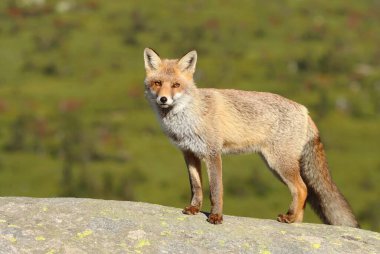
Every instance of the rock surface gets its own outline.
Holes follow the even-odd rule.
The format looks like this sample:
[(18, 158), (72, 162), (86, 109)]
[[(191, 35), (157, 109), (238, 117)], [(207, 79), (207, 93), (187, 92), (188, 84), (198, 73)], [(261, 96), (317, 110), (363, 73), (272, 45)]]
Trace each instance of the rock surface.
[(33, 198), (10, 198), (0, 198), (0, 253), (143, 253), (299, 253), (380, 253), (380, 233), (357, 229), (316, 224), (283, 224), (275, 221), (240, 217), (225, 216), (223, 225), (212, 225), (206, 222), (206, 217), (203, 213), (195, 216), (183, 215), (180, 209), (144, 203), (86, 199), (64, 198), (39, 199)]

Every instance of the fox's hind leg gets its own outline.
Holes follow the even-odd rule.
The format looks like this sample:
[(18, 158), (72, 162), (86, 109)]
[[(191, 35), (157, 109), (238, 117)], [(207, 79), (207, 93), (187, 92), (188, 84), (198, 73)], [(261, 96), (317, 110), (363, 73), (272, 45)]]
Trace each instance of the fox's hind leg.
[(307, 194), (307, 190), (306, 186), (301, 177), (299, 173), (292, 175), (292, 174), (282, 177), (284, 182), (288, 187), (291, 193), (292, 197), (292, 201), (289, 208), (287, 213), (278, 215), (277, 220), (280, 222), (290, 223), (295, 222), (302, 222)]
[[(277, 220), (285, 223), (302, 222), (307, 194), (307, 188), (301, 176), (300, 168), (300, 164), (298, 160), (290, 157), (284, 156), (274, 157), (263, 154), (264, 158), (265, 158), (268, 165), (273, 172), (281, 181), (287, 185), (291, 193), (292, 197), (292, 201), (286, 214), (282, 214), (278, 215)], [(277, 158), (281, 157), (281, 159)]]
[(183, 213), (186, 214), (192, 215), (197, 214), (200, 210), (202, 205), (203, 195), (202, 191), (201, 166), (201, 162), (199, 158), (197, 157), (192, 153), (188, 151), (184, 152), (183, 152), (185, 160), (188, 169), (191, 191), (191, 201), (190, 205), (184, 208)]

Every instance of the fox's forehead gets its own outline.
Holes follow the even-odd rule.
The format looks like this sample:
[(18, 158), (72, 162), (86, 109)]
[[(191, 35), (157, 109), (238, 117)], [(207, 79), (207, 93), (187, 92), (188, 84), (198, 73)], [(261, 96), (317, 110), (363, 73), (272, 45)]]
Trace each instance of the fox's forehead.
[(178, 74), (180, 71), (178, 67), (178, 61), (173, 59), (163, 59), (158, 70), (158, 72), (164, 73), (170, 75)]
[(185, 78), (182, 74), (182, 73), (178, 66), (178, 61), (175, 59), (163, 59), (158, 69), (148, 75), (147, 79), (158, 79), (164, 81), (178, 81)]

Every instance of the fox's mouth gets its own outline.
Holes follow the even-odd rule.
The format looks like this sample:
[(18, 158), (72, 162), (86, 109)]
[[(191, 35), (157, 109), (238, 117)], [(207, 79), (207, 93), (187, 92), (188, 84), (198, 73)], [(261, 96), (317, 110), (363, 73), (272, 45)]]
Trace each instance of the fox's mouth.
[(158, 105), (162, 108), (168, 108), (171, 106), (168, 104), (160, 104)]

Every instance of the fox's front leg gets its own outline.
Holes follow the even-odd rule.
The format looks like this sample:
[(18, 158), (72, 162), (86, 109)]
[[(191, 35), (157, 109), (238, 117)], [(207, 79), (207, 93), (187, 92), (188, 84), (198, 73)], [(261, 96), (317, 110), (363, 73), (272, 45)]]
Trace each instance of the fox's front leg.
[(201, 162), (199, 158), (191, 152), (187, 151), (184, 154), (185, 161), (188, 169), (190, 184), (192, 196), (191, 197), (191, 201), (190, 205), (184, 208), (183, 213), (191, 215), (197, 214), (200, 210), (202, 205), (203, 197), (202, 189), (201, 168)]
[(205, 158), (209, 180), (210, 188), (211, 212), (208, 218), (208, 222), (215, 224), (221, 224), (223, 220), (222, 212), (223, 210), (223, 194), (222, 171), (222, 160), (220, 154), (215, 154), (209, 156)]

